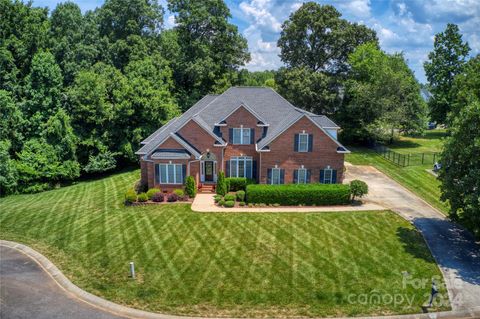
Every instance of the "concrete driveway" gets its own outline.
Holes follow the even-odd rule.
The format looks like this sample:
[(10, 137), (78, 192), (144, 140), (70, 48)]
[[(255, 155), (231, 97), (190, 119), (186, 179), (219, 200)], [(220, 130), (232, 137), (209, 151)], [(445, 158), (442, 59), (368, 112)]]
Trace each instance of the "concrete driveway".
[(355, 179), (359, 179), (367, 182), (370, 194), (366, 197), (366, 201), (384, 206), (398, 213), (405, 218), (411, 220), (422, 233), (445, 278), (453, 310), (460, 310), (480, 306), (480, 245), (476, 244), (472, 235), (460, 226), (446, 219), (444, 215), (415, 195), (373, 167), (369, 166), (355, 166), (347, 164), (346, 182)]
[(0, 318), (5, 319), (49, 319), (62, 318), (83, 319), (87, 318), (96, 319), (111, 319), (124, 318), (106, 312), (90, 305), (70, 295), (60, 288), (48, 274), (33, 260), (17, 250), (0, 245)]

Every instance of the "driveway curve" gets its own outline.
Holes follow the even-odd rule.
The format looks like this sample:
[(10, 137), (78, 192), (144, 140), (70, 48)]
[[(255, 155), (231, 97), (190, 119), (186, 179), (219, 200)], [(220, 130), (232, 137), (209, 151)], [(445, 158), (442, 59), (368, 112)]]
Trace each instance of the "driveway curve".
[(462, 227), (448, 220), (444, 215), (414, 194), (372, 166), (362, 166), (347, 164), (346, 182), (355, 179), (365, 180), (369, 187), (369, 193), (365, 201), (384, 206), (396, 212), (413, 223), (423, 235), (444, 276), (453, 310), (462, 310), (475, 308), (480, 306), (480, 246), (475, 241), (473, 235)]
[(15, 249), (0, 245), (0, 318), (5, 319), (25, 319), (29, 318), (44, 319), (66, 318), (79, 319), (91, 318), (100, 319), (112, 319), (125, 318), (104, 311), (90, 305), (68, 294), (58, 286), (56, 282), (31, 258)]

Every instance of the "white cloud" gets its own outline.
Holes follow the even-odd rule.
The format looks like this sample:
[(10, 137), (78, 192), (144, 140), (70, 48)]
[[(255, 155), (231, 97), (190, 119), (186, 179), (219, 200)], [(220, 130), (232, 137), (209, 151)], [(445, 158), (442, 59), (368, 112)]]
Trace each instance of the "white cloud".
[(242, 11), (248, 16), (252, 17), (256, 25), (265, 28), (270, 29), (275, 32), (281, 32), (281, 25), (276, 18), (271, 14), (270, 10), (270, 6), (271, 2), (268, 0), (253, 0), (249, 2), (241, 2), (239, 6)]
[(165, 21), (164, 25), (166, 29), (170, 29), (174, 27), (176, 25), (175, 21), (175, 17), (172, 13), (172, 15), (169, 15)]
[(351, 0), (353, 1), (342, 2), (338, 3), (338, 7), (342, 10), (341, 11), (353, 16), (360, 18), (366, 18), (370, 17), (371, 13), (370, 0)]

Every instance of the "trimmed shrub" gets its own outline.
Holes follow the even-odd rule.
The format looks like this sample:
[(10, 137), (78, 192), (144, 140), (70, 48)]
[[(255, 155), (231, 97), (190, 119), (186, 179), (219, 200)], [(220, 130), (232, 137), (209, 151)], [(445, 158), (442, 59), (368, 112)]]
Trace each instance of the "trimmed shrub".
[(242, 207), (246, 205), (246, 203), (242, 201), (240, 203), (239, 201), (239, 206), (243, 206)]
[(229, 178), (225, 178), (226, 190), (227, 193), (230, 192), (230, 187), (231, 187)]
[(225, 204), (225, 200), (223, 198), (218, 201), (218, 205), (223, 206)]
[(216, 192), (218, 194), (222, 196), (224, 196), (227, 192), (227, 186), (225, 180), (225, 176), (223, 171), (220, 171), (218, 175), (217, 181)]
[(186, 178), (185, 187), (185, 191), (188, 196), (192, 198), (194, 198), (196, 195), (197, 188), (196, 185), (195, 180), (193, 176), (189, 176)]
[(174, 193), (171, 193), (167, 195), (167, 202), (174, 202), (178, 201), (178, 195)]
[(223, 197), (220, 195), (215, 195), (214, 198), (215, 203), (218, 203)]
[(248, 203), (278, 204), (287, 206), (306, 205), (339, 205), (349, 203), (350, 199), (350, 186), (341, 184), (299, 184), (273, 185), (257, 184), (247, 186), (246, 196)]
[(235, 201), (236, 197), (236, 195), (234, 194), (226, 194), (224, 197), (225, 201)]
[(224, 207), (228, 207), (229, 208), (234, 207), (235, 203), (235, 201), (232, 201), (228, 200), (230, 201), (225, 201), (224, 206)]
[(240, 190), (236, 192), (236, 197), (238, 201), (243, 202), (245, 199), (245, 191), (241, 190)]
[(146, 193), (142, 193), (138, 194), (137, 198), (138, 202), (146, 202), (148, 199), (148, 197)]
[(229, 185), (229, 191), (231, 191), (235, 192), (240, 190), (244, 191), (246, 190), (246, 186), (251, 184), (255, 184), (255, 180), (243, 177), (228, 177), (230, 178), (226, 178), (226, 180)]
[(157, 188), (151, 188), (153, 189), (149, 189), (146, 194), (147, 194), (148, 199), (150, 199), (151, 200), (154, 194), (159, 193), (157, 192), (161, 192), (161, 190)]
[(125, 194), (125, 202), (130, 204), (131, 203), (135, 202), (137, 199), (137, 195), (134, 189), (129, 189)]
[(173, 192), (175, 194), (179, 197), (181, 197), (185, 195), (185, 192), (181, 189), (174, 189)]
[(162, 202), (164, 201), (164, 197), (165, 197), (163, 193), (159, 192), (158, 192), (154, 194), (151, 199), (154, 202)]
[(356, 197), (360, 198), (367, 194), (368, 194), (368, 185), (364, 182), (360, 180), (354, 180), (350, 182), (351, 201), (355, 200)]

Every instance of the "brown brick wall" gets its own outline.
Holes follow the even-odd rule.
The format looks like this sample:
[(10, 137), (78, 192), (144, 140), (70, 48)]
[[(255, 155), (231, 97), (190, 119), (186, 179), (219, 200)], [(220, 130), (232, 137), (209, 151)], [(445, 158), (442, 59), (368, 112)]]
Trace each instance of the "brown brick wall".
[[(341, 183), (343, 179), (344, 154), (339, 154), (336, 152), (337, 144), (312, 122), (307, 118), (302, 118), (279, 136), (270, 145), (270, 152), (262, 152), (261, 158), (260, 177), (260, 183), (267, 183), (267, 169), (277, 166), (285, 169), (285, 183), (292, 183), (294, 169), (298, 169), (302, 164), (307, 169), (311, 169), (311, 182), (319, 182), (319, 178), (320, 170), (324, 168), (328, 165), (337, 170), (337, 183)], [(294, 152), (294, 142), (295, 134), (302, 133), (303, 129), (307, 134), (313, 134), (313, 143), (312, 152)]]
[[(226, 122), (227, 126), (222, 126), (220, 130), (224, 139), (228, 142), (229, 140), (229, 128), (240, 128), (242, 124), (244, 128), (255, 128), (255, 143), (262, 135), (263, 131), (263, 127), (258, 127), (257, 125), (258, 119), (254, 116), (247, 110), (243, 107), (240, 107), (227, 118), (225, 122)], [(233, 156), (250, 156), (259, 163), (259, 155), (255, 148), (255, 144), (247, 145), (237, 145), (229, 143), (225, 150), (225, 163)], [(224, 171), (227, 170), (224, 163)]]

